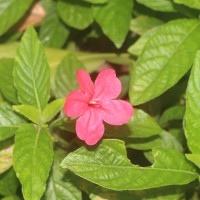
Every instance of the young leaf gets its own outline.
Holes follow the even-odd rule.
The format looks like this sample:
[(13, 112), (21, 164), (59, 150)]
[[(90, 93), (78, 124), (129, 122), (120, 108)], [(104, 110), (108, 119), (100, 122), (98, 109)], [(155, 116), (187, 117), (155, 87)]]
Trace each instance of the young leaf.
[(186, 154), (186, 158), (192, 162), (197, 166), (200, 168), (200, 155), (198, 154)]
[(59, 99), (55, 100), (46, 106), (42, 113), (42, 122), (45, 123), (46, 123), (53, 119), (53, 116), (54, 118), (56, 114), (62, 110), (64, 105), (65, 99)]
[(24, 119), (17, 115), (7, 103), (1, 103), (0, 106), (0, 141), (4, 140), (14, 135), (16, 130), (20, 127), (26, 124), (27, 123)]
[(13, 162), (12, 160), (13, 156), (13, 145), (9, 146), (1, 150), (0, 151), (0, 174), (4, 172), (10, 168), (12, 166)]
[(121, 0), (109, 0), (107, 4), (99, 5), (94, 5), (93, 7), (93, 11), (95, 19), (97, 22), (101, 27), (105, 35), (114, 43), (117, 48), (121, 47), (124, 41), (129, 30), (130, 25), (131, 15), (133, 5), (133, 1), (131, 0), (127, 0), (122, 3), (121, 4)]
[(163, 93), (168, 89), (174, 85), (188, 70), (193, 62), (196, 52), (200, 47), (200, 43), (196, 42), (200, 40), (200, 24), (199, 20), (183, 19), (175, 20), (164, 25), (160, 27), (154, 35), (149, 40), (145, 46), (144, 50), (132, 69), (130, 85), (130, 89), (129, 91), (131, 102), (135, 105), (141, 104), (154, 98)]
[(63, 168), (67, 168), (76, 174), (92, 182), (104, 187), (114, 190), (134, 190), (151, 188), (170, 185), (180, 185), (188, 183), (196, 179), (198, 175), (194, 168), (186, 161), (183, 155), (175, 151), (168, 149), (162, 148), (154, 150), (153, 153), (155, 160), (153, 166), (149, 167), (141, 167), (136, 165), (132, 165), (126, 156), (126, 152), (125, 147), (123, 142), (118, 140), (105, 140), (95, 148), (89, 148), (82, 147), (75, 151), (71, 153), (62, 161), (61, 165)]
[(200, 9), (200, 1), (198, 0), (189, 0), (191, 1), (185, 0), (173, 0), (174, 2), (178, 4), (182, 4), (189, 7), (196, 9)]
[(17, 112), (29, 119), (31, 121), (37, 124), (41, 125), (42, 123), (41, 119), (41, 115), (40, 111), (36, 108), (32, 106), (26, 105), (16, 105), (18, 106), (13, 106), (13, 109)]
[(57, 10), (59, 15), (64, 22), (68, 25), (74, 28), (79, 29), (84, 29), (88, 27), (93, 21), (93, 17), (92, 12), (91, 5), (82, 1), (83, 0), (75, 0), (77, 1), (71, 0), (65, 1), (59, 0), (57, 3)]
[(50, 4), (48, 8), (47, 14), (45, 18), (45, 19), (41, 25), (39, 33), (39, 37), (43, 44), (48, 47), (59, 48), (63, 46), (69, 34), (69, 30), (68, 29), (60, 20), (57, 13), (56, 8), (55, 2), (50, 1), (52, 2), (48, 3)]
[(48, 177), (53, 158), (53, 151), (51, 138), (49, 134), (47, 129), (45, 128), (34, 127), (33, 125), (27, 125), (17, 131), (15, 139), (14, 156), (13, 154), (14, 164), (14, 168), (20, 181), (22, 185), (22, 189), (23, 195), (25, 200), (36, 200), (40, 199), (45, 190), (46, 185), (46, 181)]
[(13, 72), (14, 64), (14, 59), (4, 58), (0, 60), (0, 89), (5, 98), (10, 102), (15, 103), (13, 104), (18, 104), (17, 93), (16, 88), (14, 86)]
[(67, 200), (65, 199), (74, 200), (81, 200), (82, 198), (81, 191), (76, 188), (70, 180), (69, 178), (68, 180), (68, 170), (64, 169), (59, 166), (61, 161), (64, 157), (65, 154), (66, 156), (66, 152), (62, 152), (59, 151), (55, 152), (54, 162), (52, 168), (51, 173), (49, 178), (46, 192), (44, 196), (44, 200)]
[(37, 107), (41, 111), (46, 105), (49, 99), (50, 95), (50, 71), (44, 51), (42, 45), (38, 39), (35, 31), (33, 27), (29, 27), (26, 31), (24, 35), (17, 51), (17, 54), (15, 62), (14, 75), (15, 85), (17, 90), (18, 96), (20, 103)]
[(6, 196), (13, 195), (16, 193), (19, 183), (16, 176), (15, 172), (12, 167), (11, 169), (10, 169), (2, 174), (0, 174), (0, 195)]
[(199, 118), (200, 112), (200, 104), (199, 100), (200, 96), (200, 78), (199, 80), (200, 72), (200, 51), (198, 51), (196, 55), (195, 61), (192, 69), (187, 88), (186, 93), (186, 105), (185, 122), (185, 126), (184, 128), (188, 146), (191, 152), (195, 154), (200, 154), (200, 136), (199, 138), (200, 124)]
[(0, 35), (2, 35), (12, 26), (24, 15), (26, 11), (30, 6), (33, 1), (34, 0), (25, 0), (27, 1), (21, 0), (10, 0), (8, 1), (0, 0), (0, 22), (1, 20), (0, 27)]
[(57, 99), (46, 106), (42, 113), (36, 108), (32, 106), (26, 105), (21, 105), (13, 106), (13, 109), (17, 112), (21, 114), (27, 118), (31, 121), (35, 123), (40, 125), (44, 124), (48, 122), (63, 108), (64, 104), (64, 99)]
[(55, 77), (55, 87), (54, 91), (55, 95), (57, 98), (61, 98), (66, 97), (67, 94), (72, 91), (78, 88), (78, 83), (76, 78), (76, 74), (77, 70), (85, 68), (83, 64), (75, 55), (71, 54), (69, 54), (64, 58), (62, 62), (58, 65), (57, 70)]
[(172, 1), (173, 0), (155, 0), (151, 1), (147, 0), (137, 0), (137, 2), (142, 4), (154, 10), (164, 12), (176, 12), (175, 5)]

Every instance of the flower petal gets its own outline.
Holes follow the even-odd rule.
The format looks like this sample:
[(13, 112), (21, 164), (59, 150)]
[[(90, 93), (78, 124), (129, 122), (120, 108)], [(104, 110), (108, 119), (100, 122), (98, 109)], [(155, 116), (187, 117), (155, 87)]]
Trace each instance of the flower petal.
[(95, 94), (94, 98), (104, 100), (108, 100), (113, 99), (119, 96), (120, 93), (122, 89), (122, 86), (120, 81), (116, 76), (116, 74), (114, 70), (112, 69), (106, 69), (99, 73), (99, 74), (96, 79), (95, 84)]
[(64, 111), (67, 116), (72, 117), (77, 117), (81, 115), (87, 110), (89, 106), (88, 105), (89, 100), (87, 96), (80, 90), (76, 90), (72, 92), (66, 97), (66, 99), (64, 107)]
[(106, 101), (102, 102), (102, 107), (100, 108), (101, 112), (102, 119), (106, 122), (112, 125), (121, 125), (128, 122), (132, 115), (133, 115), (134, 111), (134, 110), (131, 104), (125, 101), (121, 100), (108, 100), (110, 101)]
[(82, 91), (89, 96), (90, 100), (91, 99), (94, 93), (94, 85), (91, 79), (89, 74), (86, 71), (82, 70), (78, 70), (77, 73), (77, 77), (79, 85)]
[(79, 117), (76, 123), (76, 132), (79, 139), (83, 140), (89, 145), (93, 145), (97, 143), (102, 137), (104, 132), (104, 127), (102, 119), (99, 116), (97, 112), (93, 109), (88, 109), (83, 115)]

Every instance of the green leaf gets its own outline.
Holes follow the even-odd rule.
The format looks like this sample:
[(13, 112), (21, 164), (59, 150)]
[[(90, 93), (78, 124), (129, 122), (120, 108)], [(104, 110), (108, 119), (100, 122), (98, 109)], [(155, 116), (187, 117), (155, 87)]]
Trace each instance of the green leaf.
[(31, 5), (33, 1), (34, 0), (25, 0), (27, 1), (21, 0), (11, 0), (7, 1), (3, 0), (0, 0), (0, 22), (1, 20), (0, 27), (0, 35), (2, 35), (12, 26), (24, 15), (27, 10)]
[(13, 103), (16, 104), (18, 103), (16, 87), (15, 89), (14, 85), (13, 72), (14, 64), (14, 60), (12, 59), (4, 58), (0, 60), (0, 88), (4, 96), (8, 101)]
[(21, 199), (17, 196), (8, 196), (1, 199), (2, 200), (19, 200)]
[(165, 110), (159, 119), (159, 124), (163, 127), (165, 127), (169, 121), (176, 120), (182, 120), (184, 116), (185, 112), (185, 108), (184, 106), (176, 105), (178, 106), (174, 106), (169, 108)]
[(13, 109), (17, 112), (29, 119), (31, 121), (35, 123), (40, 125), (42, 124), (41, 119), (41, 115), (40, 111), (36, 108), (32, 106), (26, 105), (16, 105), (18, 106), (13, 106)]
[(130, 87), (130, 91), (129, 91), (131, 102), (135, 105), (141, 104), (150, 100), (158, 96), (177, 83), (180, 78), (186, 73), (191, 66), (193, 62), (196, 52), (200, 47), (200, 43), (196, 42), (200, 40), (200, 24), (199, 20), (181, 19), (172, 21), (160, 27), (158, 31), (152, 36), (145, 46), (141, 55), (137, 61), (132, 69)]
[(88, 27), (93, 21), (93, 17), (92, 12), (91, 5), (82, 1), (83, 0), (75, 0), (77, 1), (71, 0), (65, 1), (59, 0), (57, 3), (57, 10), (59, 15), (64, 22), (68, 25), (74, 28), (79, 29), (84, 29)]
[(11, 169), (10, 169), (2, 174), (0, 174), (0, 195), (6, 196), (13, 195), (16, 193), (19, 183), (16, 176), (15, 172), (12, 167)]
[[(137, 109), (136, 108), (134, 114), (131, 118), (128, 123), (125, 124), (120, 126), (114, 126), (107, 124), (104, 125), (106, 126), (105, 133), (105, 137), (110, 138), (118, 138), (122, 139), (131, 138), (141, 138), (147, 138), (151, 136), (158, 135), (162, 130), (160, 127), (153, 118), (151, 118), (148, 114), (141, 110)], [(72, 119), (64, 119), (62, 122), (62, 126), (61, 124), (62, 129), (67, 130), (71, 132), (75, 132), (75, 123), (76, 121)]]
[(156, 11), (167, 12), (176, 12), (175, 5), (172, 1), (173, 0), (155, 0), (151, 1), (147, 0), (137, 0), (137, 2), (146, 6)]
[(87, 2), (94, 4), (100, 4), (108, 2), (108, 0), (81, 0)]
[(158, 27), (154, 27), (156, 28), (151, 29), (143, 34), (141, 37), (128, 48), (128, 52), (131, 54), (138, 56), (141, 54), (144, 47), (149, 39), (155, 34), (158, 29)]
[(82, 62), (73, 54), (68, 54), (58, 66), (57, 69), (55, 77), (55, 87), (54, 91), (55, 95), (57, 98), (61, 98), (66, 97), (67, 94), (76, 89), (79, 87), (78, 84), (77, 80), (76, 75), (77, 70), (85, 68)]
[(46, 187), (46, 181), (48, 177), (53, 158), (53, 151), (51, 138), (48, 132), (47, 128), (43, 128), (35, 127), (32, 125), (27, 125), (17, 131), (15, 139), (14, 156), (13, 155), (14, 163), (14, 168), (20, 181), (22, 185), (22, 189), (23, 195), (25, 200), (36, 200), (40, 199), (44, 192)]
[(197, 166), (200, 168), (200, 155), (198, 154), (186, 154), (186, 158), (192, 162)]
[(162, 145), (162, 140), (160, 136), (150, 136), (152, 137), (144, 138), (137, 138), (125, 139), (127, 149), (128, 148), (139, 150), (150, 150), (154, 148), (161, 147)]
[(131, 20), (130, 29), (130, 30), (139, 35), (142, 35), (149, 30), (150, 30), (155, 27), (162, 25), (163, 23), (162, 21), (156, 18), (147, 16), (145, 15), (142, 15), (138, 16), (138, 17)]
[(66, 41), (67, 37), (68, 39), (69, 32), (68, 28), (61, 22), (59, 18), (56, 9), (55, 4), (56, 3), (51, 1), (49, 4), (50, 4), (48, 7), (47, 15), (46, 15), (44, 20), (40, 27), (39, 36), (40, 40), (48, 47), (59, 48), (63, 46)]
[(103, 31), (106, 36), (114, 43), (117, 48), (121, 47), (126, 37), (129, 30), (131, 18), (131, 14), (133, 5), (133, 1), (131, 0), (127, 0), (122, 3), (121, 4), (121, 0), (109, 0), (107, 4), (93, 6), (93, 10), (95, 21), (99, 24)]
[(59, 99), (55, 100), (46, 106), (42, 113), (42, 122), (44, 123), (48, 122), (54, 118), (56, 114), (62, 110), (64, 105), (65, 99)]
[(106, 132), (108, 137), (127, 138), (143, 138), (148, 137), (159, 134), (162, 131), (160, 127), (153, 118), (143, 111), (139, 109), (135, 109), (134, 111), (134, 115), (131, 118), (128, 123), (120, 126), (116, 126), (106, 125)]
[(26, 121), (15, 113), (12, 109), (7, 103), (1, 103), (0, 106), (0, 141), (4, 140), (14, 135), (17, 129), (22, 126), (26, 124)]
[(65, 169), (64, 169), (59, 166), (61, 161), (64, 157), (65, 154), (66, 156), (66, 152), (56, 151), (55, 153), (54, 162), (53, 164), (51, 173), (49, 178), (46, 192), (44, 196), (44, 200), (67, 200), (65, 199), (74, 200), (81, 200), (82, 198), (81, 191), (72, 183), (70, 179), (68, 179), (69, 171)]
[(168, 132), (164, 130), (163, 130), (161, 134), (160, 135), (160, 136), (162, 140), (162, 146), (167, 147), (171, 149), (173, 149), (179, 152), (183, 152), (183, 148), (180, 142), (175, 136)]
[(0, 103), (4, 102), (4, 99), (0, 91)]
[(89, 148), (83, 147), (80, 148), (74, 152), (68, 154), (66, 158), (62, 161), (61, 166), (70, 170), (74, 173), (92, 182), (109, 189), (116, 190), (132, 190), (145, 189), (163, 186), (172, 185), (180, 185), (188, 183), (196, 179), (198, 175), (195, 170), (185, 159), (183, 155), (175, 151), (169, 149), (163, 148), (156, 149), (152, 152), (155, 159), (154, 164), (150, 167), (141, 167), (136, 165), (132, 165), (126, 156), (126, 152), (125, 147), (123, 142), (119, 140), (105, 140), (98, 146)]
[(63, 108), (64, 104), (64, 99), (57, 99), (46, 106), (42, 113), (36, 108), (32, 106), (25, 105), (21, 105), (13, 106), (13, 109), (17, 112), (21, 114), (27, 118), (31, 121), (35, 123), (40, 125), (44, 124), (48, 122)]
[(12, 160), (13, 156), (13, 145), (9, 146), (1, 150), (0, 151), (0, 174), (1, 174), (7, 170), (12, 166), (13, 162)]
[(183, 148), (178, 139), (170, 133), (164, 130), (162, 130), (162, 132), (158, 135), (153, 136), (145, 138), (131, 138), (125, 139), (126, 145), (126, 147), (139, 150), (150, 150), (156, 148), (162, 147), (166, 147), (172, 149), (173, 149), (179, 152), (183, 152)]
[(188, 146), (191, 152), (195, 154), (200, 154), (200, 136), (199, 138), (200, 124), (199, 118), (200, 112), (200, 104), (199, 100), (200, 96), (200, 82), (199, 78), (200, 74), (200, 67), (199, 69), (200, 63), (200, 51), (197, 52), (197, 53), (188, 83), (187, 89), (186, 92), (186, 105), (185, 122), (185, 126), (184, 128)]
[(198, 0), (189, 0), (191, 1), (185, 0), (173, 0), (174, 2), (178, 4), (182, 4), (191, 8), (198, 9), (200, 9), (200, 1)]
[(18, 98), (20, 103), (37, 107), (41, 111), (46, 105), (49, 99), (50, 95), (50, 71), (44, 51), (42, 45), (38, 39), (35, 31), (32, 26), (26, 30), (26, 31), (22, 38), (22, 40), (19, 46), (15, 62), (14, 75), (15, 84), (18, 94)]

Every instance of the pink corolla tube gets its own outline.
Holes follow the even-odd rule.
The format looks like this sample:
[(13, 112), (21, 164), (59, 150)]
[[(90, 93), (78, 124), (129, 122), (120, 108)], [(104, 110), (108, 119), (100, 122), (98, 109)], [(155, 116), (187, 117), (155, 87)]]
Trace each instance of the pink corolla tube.
[(116, 72), (112, 69), (105, 69), (99, 73), (94, 84), (92, 81), (89, 74), (83, 70), (77, 70), (77, 77), (80, 89), (71, 92), (66, 98), (64, 109), (65, 114), (69, 117), (75, 118), (78, 117), (76, 124), (76, 131), (78, 138), (84, 141), (89, 145), (93, 145), (97, 143), (102, 137), (104, 133), (104, 126), (103, 121), (109, 124), (114, 125), (121, 125), (128, 122), (134, 112), (134, 110), (130, 103), (123, 100), (113, 100), (121, 94), (122, 86), (120, 80), (116, 76)]

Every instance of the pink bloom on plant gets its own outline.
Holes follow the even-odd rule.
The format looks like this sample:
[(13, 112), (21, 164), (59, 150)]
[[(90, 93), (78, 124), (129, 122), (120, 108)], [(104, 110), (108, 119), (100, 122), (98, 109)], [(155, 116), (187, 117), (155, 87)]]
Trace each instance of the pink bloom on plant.
[(103, 120), (109, 124), (114, 125), (121, 125), (128, 122), (134, 112), (133, 108), (130, 103), (122, 100), (113, 100), (118, 97), (122, 89), (121, 82), (116, 76), (115, 70), (110, 69), (106, 69), (100, 72), (95, 81), (95, 83), (93, 83), (89, 75), (86, 71), (82, 70), (78, 70), (77, 77), (80, 89), (74, 91), (69, 94), (66, 98), (64, 109), (67, 116), (72, 117), (79, 117), (76, 122), (76, 131), (78, 138), (85, 141), (89, 145), (93, 145), (97, 143), (102, 137), (104, 133), (104, 127)]

